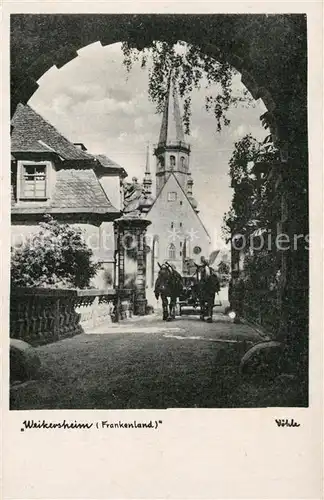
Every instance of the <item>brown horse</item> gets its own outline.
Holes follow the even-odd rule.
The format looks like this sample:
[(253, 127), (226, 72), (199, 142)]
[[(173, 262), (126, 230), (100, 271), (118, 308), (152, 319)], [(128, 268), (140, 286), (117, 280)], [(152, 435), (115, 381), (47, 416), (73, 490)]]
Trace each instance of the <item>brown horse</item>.
[(166, 263), (161, 266), (159, 265), (160, 268), (157, 279), (155, 283), (154, 293), (157, 300), (161, 296), (162, 301), (163, 313), (163, 320), (170, 321), (175, 318), (175, 314), (176, 300), (181, 294), (183, 288), (181, 275), (167, 263)]

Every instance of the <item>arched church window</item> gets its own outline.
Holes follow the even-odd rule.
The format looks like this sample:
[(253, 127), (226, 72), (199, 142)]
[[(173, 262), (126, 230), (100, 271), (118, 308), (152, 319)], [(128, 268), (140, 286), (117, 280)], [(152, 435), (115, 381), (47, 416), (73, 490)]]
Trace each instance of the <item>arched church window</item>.
[(173, 168), (175, 167), (176, 163), (176, 159), (174, 155), (171, 155), (170, 158), (170, 167)]
[(154, 251), (154, 257), (157, 258), (159, 257), (159, 239), (158, 237), (154, 237), (153, 247)]
[(183, 244), (181, 244), (182, 250), (182, 255), (184, 259), (187, 257), (187, 252), (189, 255), (189, 248), (186, 247), (188, 247), (188, 243), (187, 239), (185, 239)]
[(184, 156), (183, 155), (180, 159), (180, 164), (182, 168), (185, 168), (186, 166), (186, 160)]
[(174, 244), (172, 243), (171, 243), (168, 248), (168, 258), (171, 260), (175, 260), (176, 258), (176, 248)]

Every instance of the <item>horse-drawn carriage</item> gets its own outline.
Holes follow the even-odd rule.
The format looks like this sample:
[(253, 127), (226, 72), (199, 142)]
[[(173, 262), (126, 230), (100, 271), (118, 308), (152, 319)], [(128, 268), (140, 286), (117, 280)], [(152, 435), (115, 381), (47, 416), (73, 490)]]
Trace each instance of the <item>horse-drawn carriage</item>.
[(196, 276), (183, 276), (182, 278), (183, 288), (178, 300), (179, 315), (181, 316), (189, 311), (200, 312), (199, 292), (199, 288), (198, 281)]
[[(184, 276), (182, 279), (183, 285), (183, 289), (181, 294), (178, 299), (177, 305), (178, 305), (179, 316), (188, 315), (201, 315), (202, 308), (201, 305), (201, 289), (199, 281), (197, 276)], [(223, 305), (219, 299), (214, 301), (211, 307), (219, 306)], [(211, 292), (212, 296), (215, 296), (214, 289), (212, 289)]]
[(189, 314), (198, 314), (202, 320), (212, 321), (213, 309), (215, 305), (215, 294), (219, 292), (220, 288), (219, 280), (216, 274), (210, 266), (206, 263), (202, 266), (197, 266), (197, 273), (192, 276), (181, 276), (170, 264), (166, 263), (161, 267), (155, 286), (155, 295), (157, 299), (161, 296), (163, 309), (163, 320), (171, 320), (175, 318), (177, 307), (180, 315)]

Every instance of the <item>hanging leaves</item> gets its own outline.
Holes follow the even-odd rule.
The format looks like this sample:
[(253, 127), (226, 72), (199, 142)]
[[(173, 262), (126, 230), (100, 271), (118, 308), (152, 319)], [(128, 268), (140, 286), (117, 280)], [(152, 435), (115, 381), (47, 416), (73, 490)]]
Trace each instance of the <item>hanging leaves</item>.
[(236, 106), (241, 103), (251, 104), (252, 99), (246, 90), (237, 95), (232, 92), (232, 79), (236, 71), (226, 63), (221, 63), (200, 51), (199, 47), (182, 42), (174, 43), (153, 41), (151, 45), (140, 50), (131, 46), (127, 41), (122, 44), (124, 59), (123, 63), (129, 73), (134, 64), (141, 60), (141, 68), (147, 68), (150, 59), (148, 92), (150, 100), (155, 104), (157, 113), (162, 113), (168, 86), (168, 81), (171, 73), (173, 83), (184, 103), (183, 123), (186, 135), (190, 133), (191, 111), (191, 94), (194, 89), (199, 89), (203, 86), (207, 90), (214, 86), (213, 93), (209, 93), (206, 97), (205, 105), (206, 111), (214, 113), (216, 121), (216, 131), (220, 132), (224, 126), (228, 126), (230, 122), (227, 113), (232, 106)]

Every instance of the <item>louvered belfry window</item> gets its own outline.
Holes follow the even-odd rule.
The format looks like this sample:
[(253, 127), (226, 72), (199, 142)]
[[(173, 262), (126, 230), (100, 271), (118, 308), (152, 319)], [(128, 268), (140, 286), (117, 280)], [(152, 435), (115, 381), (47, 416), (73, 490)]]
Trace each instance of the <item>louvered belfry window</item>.
[(46, 165), (39, 164), (41, 165), (23, 165), (21, 173), (21, 197), (31, 199), (42, 199), (46, 198), (47, 192), (47, 169)]

